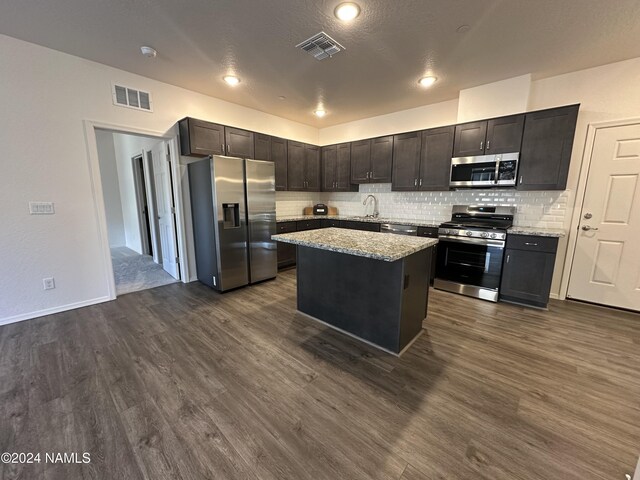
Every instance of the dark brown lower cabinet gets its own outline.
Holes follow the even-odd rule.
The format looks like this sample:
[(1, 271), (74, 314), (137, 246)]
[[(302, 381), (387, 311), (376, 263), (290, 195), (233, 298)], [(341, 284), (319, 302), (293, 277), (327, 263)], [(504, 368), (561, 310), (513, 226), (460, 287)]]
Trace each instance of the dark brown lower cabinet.
[(380, 223), (369, 222), (353, 221), (342, 221), (342, 227), (349, 229), (365, 231), (380, 232)]
[[(277, 261), (279, 269), (295, 265), (296, 261), (296, 246), (291, 244), (277, 242)], [(290, 222), (277, 222), (276, 230), (277, 234), (295, 232), (297, 227), (295, 220)]]
[[(417, 235), (423, 237), (438, 238), (438, 227), (418, 227)], [(430, 283), (432, 286), (435, 278), (435, 272), (437, 260), (437, 244), (431, 248), (432, 254), (431, 264)]]
[(547, 237), (516, 235), (508, 235), (504, 255), (502, 277), (500, 289), (500, 300), (520, 304), (542, 308), (546, 308), (548, 303), (558, 243), (558, 238)]
[(330, 228), (328, 227), (342, 228), (343, 226), (343, 221), (335, 219), (323, 219), (321, 220), (322, 224), (322, 228)]

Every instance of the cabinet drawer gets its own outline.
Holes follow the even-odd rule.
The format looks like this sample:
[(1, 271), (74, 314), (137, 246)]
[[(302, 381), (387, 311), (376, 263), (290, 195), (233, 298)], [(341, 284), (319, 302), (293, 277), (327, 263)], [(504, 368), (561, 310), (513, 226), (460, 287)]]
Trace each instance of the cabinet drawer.
[(343, 227), (343, 222), (339, 220), (335, 219), (324, 219), (320, 221), (323, 223), (322, 224), (322, 228), (334, 227), (339, 228)]
[(372, 222), (348, 221), (343, 221), (343, 227), (349, 229), (367, 231), (380, 232), (380, 224)]
[(276, 228), (277, 233), (287, 233), (294, 232), (297, 230), (295, 221), (291, 221), (289, 222), (281, 222), (277, 223)]
[(310, 219), (312, 220), (297, 221), (296, 223), (296, 227), (297, 231), (302, 231), (321, 228), (321, 224), (322, 220), (318, 219)]
[(437, 238), (438, 238), (438, 228), (436, 227), (418, 227), (417, 235), (422, 237)]
[(506, 248), (513, 249), (535, 251), (552, 253), (556, 253), (558, 242), (558, 238), (552, 237), (530, 236), (509, 234), (507, 237)]

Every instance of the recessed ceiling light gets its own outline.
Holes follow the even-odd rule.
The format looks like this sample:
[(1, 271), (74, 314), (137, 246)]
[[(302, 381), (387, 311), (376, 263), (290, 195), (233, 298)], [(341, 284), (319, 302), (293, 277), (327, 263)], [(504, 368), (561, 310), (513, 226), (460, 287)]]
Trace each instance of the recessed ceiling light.
[(231, 75), (227, 75), (223, 77), (223, 80), (228, 84), (232, 86), (235, 86), (239, 84), (240, 83), (240, 79), (238, 77)]
[(151, 58), (155, 58), (157, 56), (157, 52), (154, 48), (147, 46), (141, 46), (140, 49), (142, 54), (147, 57)]
[(433, 76), (426, 76), (421, 78), (418, 82), (421, 86), (427, 88), (431, 86), (437, 81), (437, 77)]
[(359, 16), (360, 12), (360, 7), (356, 3), (350, 2), (346, 2), (340, 4), (335, 8), (334, 13), (337, 18), (344, 21), (350, 21), (354, 19)]
[(326, 115), (326, 111), (323, 109), (317, 109), (319, 110), (315, 110), (314, 113), (316, 116), (321, 118), (325, 116)]

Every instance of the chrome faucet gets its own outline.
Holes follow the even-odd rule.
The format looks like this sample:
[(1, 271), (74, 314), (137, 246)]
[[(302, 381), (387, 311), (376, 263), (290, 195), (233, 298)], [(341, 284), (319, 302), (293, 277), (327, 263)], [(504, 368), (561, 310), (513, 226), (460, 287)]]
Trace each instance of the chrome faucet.
[[(377, 198), (373, 195), (369, 194), (365, 199), (362, 204), (365, 205), (365, 217), (370, 217), (377, 218), (379, 215), (378, 206), (378, 202)], [(367, 208), (366, 207), (369, 198), (372, 198), (374, 207), (373, 212), (371, 215), (367, 215), (366, 212)]]

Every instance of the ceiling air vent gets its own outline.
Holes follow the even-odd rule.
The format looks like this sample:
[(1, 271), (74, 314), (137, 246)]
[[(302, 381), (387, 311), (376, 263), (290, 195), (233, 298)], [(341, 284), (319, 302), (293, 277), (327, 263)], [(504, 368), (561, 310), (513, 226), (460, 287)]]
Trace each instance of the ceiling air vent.
[(296, 48), (300, 48), (311, 55), (318, 60), (322, 60), (326, 58), (331, 57), (336, 54), (345, 49), (343, 46), (324, 32), (321, 32), (296, 45)]
[(124, 86), (113, 84), (112, 89), (113, 103), (118, 106), (122, 106), (139, 110), (152, 112), (152, 105), (151, 96), (149, 92), (142, 91)]

